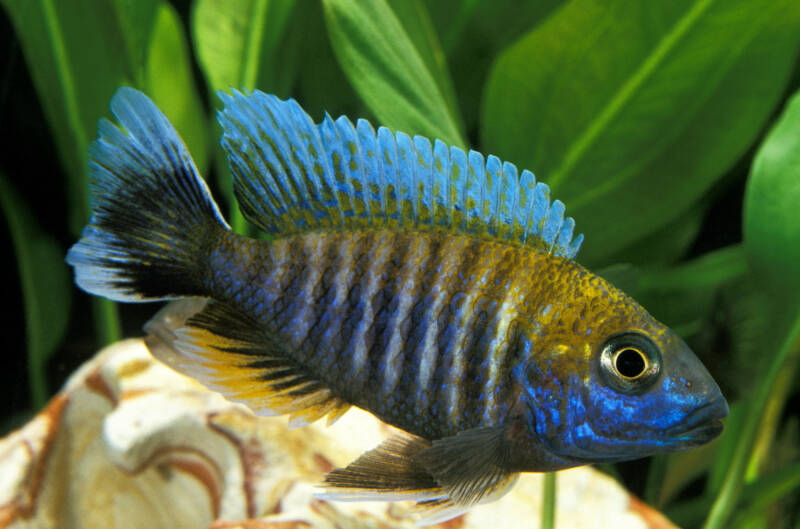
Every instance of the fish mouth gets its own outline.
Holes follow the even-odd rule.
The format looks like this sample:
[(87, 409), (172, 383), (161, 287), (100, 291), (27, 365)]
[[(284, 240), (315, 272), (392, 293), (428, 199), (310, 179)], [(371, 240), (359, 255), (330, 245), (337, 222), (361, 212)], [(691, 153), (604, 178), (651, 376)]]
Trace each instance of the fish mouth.
[(722, 419), (715, 419), (709, 423), (671, 435), (677, 440), (682, 442), (680, 447), (698, 446), (709, 442), (721, 434), (724, 428)]
[(681, 447), (695, 446), (707, 443), (721, 434), (724, 428), (723, 419), (730, 413), (726, 400), (721, 397), (692, 411), (685, 420), (669, 429), (666, 433), (670, 438), (680, 442)]

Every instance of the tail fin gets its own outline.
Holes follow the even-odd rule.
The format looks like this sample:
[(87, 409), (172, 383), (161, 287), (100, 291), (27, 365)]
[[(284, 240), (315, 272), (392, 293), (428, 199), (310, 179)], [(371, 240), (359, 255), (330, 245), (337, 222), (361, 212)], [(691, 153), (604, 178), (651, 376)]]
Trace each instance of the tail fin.
[(187, 149), (169, 121), (145, 95), (131, 88), (123, 87), (112, 97), (111, 110), (119, 122), (119, 127), (104, 119), (98, 125), (99, 137), (89, 148), (90, 200), (92, 216), (79, 241), (67, 253), (67, 262), (74, 267), (78, 286), (91, 293), (119, 301), (146, 301), (200, 295), (199, 266), (203, 250), (215, 233), (228, 228), (204, 181), (199, 174)]

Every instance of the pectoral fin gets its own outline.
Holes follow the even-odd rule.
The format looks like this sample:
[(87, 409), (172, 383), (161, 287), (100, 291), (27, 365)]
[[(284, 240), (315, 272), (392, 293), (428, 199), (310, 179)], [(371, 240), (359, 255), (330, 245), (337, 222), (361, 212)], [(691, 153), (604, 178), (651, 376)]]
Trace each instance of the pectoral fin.
[(489, 496), (494, 500), (505, 493), (516, 478), (516, 474), (508, 469), (505, 458), (504, 441), (504, 427), (483, 427), (463, 431), (453, 436), (434, 441), (431, 447), (420, 455), (421, 462), (455, 504), (470, 505), (481, 502)]

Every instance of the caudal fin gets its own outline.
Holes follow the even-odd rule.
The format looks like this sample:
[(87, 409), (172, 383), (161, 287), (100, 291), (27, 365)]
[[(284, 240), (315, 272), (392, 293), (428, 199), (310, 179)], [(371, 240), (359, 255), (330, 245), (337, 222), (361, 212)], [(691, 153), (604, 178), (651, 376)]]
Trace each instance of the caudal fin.
[(119, 123), (119, 127), (104, 119), (98, 125), (99, 138), (89, 147), (89, 158), (91, 221), (83, 230), (82, 237), (68, 252), (66, 261), (74, 267), (78, 286), (91, 293), (119, 301), (148, 301), (202, 294), (199, 277), (202, 253), (215, 234), (228, 227), (184, 144), (168, 120), (143, 93), (123, 86), (112, 98), (111, 109)]

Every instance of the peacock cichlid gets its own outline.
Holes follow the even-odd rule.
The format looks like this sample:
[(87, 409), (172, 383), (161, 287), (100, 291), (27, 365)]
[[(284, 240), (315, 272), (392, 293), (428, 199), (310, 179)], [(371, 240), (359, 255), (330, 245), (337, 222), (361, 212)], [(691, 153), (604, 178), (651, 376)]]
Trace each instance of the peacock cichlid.
[(682, 340), (629, 297), (573, 260), (582, 241), (559, 201), (550, 202), (548, 186), (498, 158), (379, 128), (377, 132), (363, 119), (354, 126), (346, 117), (315, 124), (296, 102), (258, 93), (221, 95), (225, 107), (218, 115), (236, 196), (245, 217), (273, 239), (250, 239), (231, 232), (176, 131), (150, 100), (137, 90), (121, 88), (111, 102), (120, 127), (102, 119), (89, 153), (92, 217), (79, 242), (67, 254), (80, 288), (119, 301), (187, 300), (167, 307), (149, 326), (158, 339), (148, 341), (152, 353), (169, 365), (263, 414), (291, 414), (291, 425), (302, 425), (326, 416), (332, 421), (354, 404), (409, 434), (391, 439), (325, 478), (327, 497), (337, 499), (416, 499), (428, 522), (443, 520), (505, 493), (522, 471), (551, 471), (597, 462), (621, 461), (704, 444), (718, 435), (729, 409), (714, 380)]

